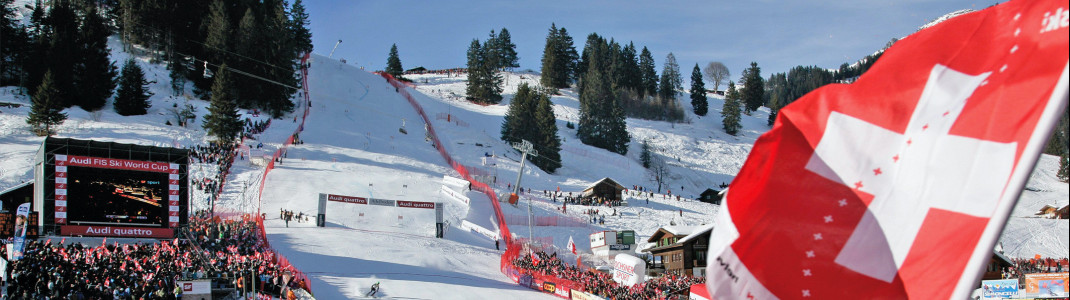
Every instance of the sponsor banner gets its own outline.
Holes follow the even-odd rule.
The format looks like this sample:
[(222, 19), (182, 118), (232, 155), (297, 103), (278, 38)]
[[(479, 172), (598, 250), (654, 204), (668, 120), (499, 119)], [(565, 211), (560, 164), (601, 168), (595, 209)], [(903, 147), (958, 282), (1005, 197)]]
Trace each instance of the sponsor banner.
[(992, 298), (1005, 298), (1018, 296), (1019, 292), (1018, 279), (1006, 279), (1004, 280), (986, 280), (982, 281), (983, 298), (987, 299)]
[(444, 175), (443, 178), (443, 183), (452, 185), (460, 187), (467, 187), (469, 184), (469, 182), (463, 179), (454, 177), (448, 175)]
[(193, 294), (202, 295), (211, 294), (211, 280), (200, 280), (198, 281), (178, 281), (177, 284), (182, 287), (183, 294)]
[[(107, 158), (91, 157), (68, 155), (67, 165), (72, 166), (78, 166), (102, 168), (132, 170), (139, 171), (160, 172), (169, 173), (176, 170), (172, 170), (169, 163), (161, 162), (154, 162)], [(60, 162), (57, 156), (57, 166)]]
[(552, 282), (544, 282), (543, 281), (541, 290), (548, 293), (552, 294), (556, 292), (557, 291), (556, 284)]
[(368, 204), (368, 199), (361, 197), (356, 197), (339, 195), (327, 194), (327, 200), (336, 202), (340, 202), (358, 204)]
[(558, 296), (566, 299), (570, 298), (570, 290), (566, 288), (557, 288), (554, 293), (554, 294)]
[[(173, 229), (167, 228), (150, 228), (130, 227), (108, 226), (78, 226), (71, 225), (67, 226), (61, 226), (61, 234), (69, 236), (105, 236), (120, 237), (143, 238), (170, 238), (174, 237), (174, 233)], [(176, 216), (171, 218), (177, 219)]]
[(466, 205), (470, 205), (470, 199), (466, 196), (460, 193), (455, 191), (447, 186), (443, 185), (441, 188), (441, 192), (442, 192), (447, 195), (454, 199), (462, 202)]
[(608, 245), (610, 250), (618, 251), (625, 250), (630, 250), (632, 245), (628, 244), (611, 244), (613, 245)]
[(27, 227), (29, 226), (28, 219), (31, 203), (22, 203), (17, 209), (15, 226), (13, 232), (14, 240), (13, 255), (11, 256), (12, 260), (20, 260), (24, 255), (25, 239)]
[(395, 201), (393, 200), (381, 199), (371, 198), (369, 199), (368, 200), (368, 204), (372, 205), (387, 206), (395, 206)]
[(1068, 289), (1068, 279), (1070, 279), (1070, 273), (1065, 272), (1063, 273), (1050, 273), (1028, 274), (1025, 275), (1026, 296), (1047, 297), (1065, 297), (1070, 296), (1070, 289)]
[(615, 257), (613, 277), (614, 281), (629, 287), (641, 282), (645, 281), (644, 277), (646, 270), (646, 265), (645, 261), (634, 256), (626, 254), (619, 254)]
[(396, 202), (398, 207), (409, 208), (415, 208), (434, 209), (436, 205), (434, 202), (430, 202), (408, 201), (403, 201), (400, 200)]

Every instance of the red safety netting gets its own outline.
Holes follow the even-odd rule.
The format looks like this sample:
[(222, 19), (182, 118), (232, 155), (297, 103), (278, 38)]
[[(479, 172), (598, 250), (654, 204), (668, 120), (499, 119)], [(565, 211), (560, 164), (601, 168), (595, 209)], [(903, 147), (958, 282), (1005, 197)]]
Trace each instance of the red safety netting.
[[(520, 277), (531, 276), (532, 280), (530, 288), (537, 288), (545, 283), (552, 283), (558, 290), (565, 291), (573, 289), (581, 290), (582, 286), (573, 281), (546, 275), (532, 274), (516, 269), (511, 262), (520, 255), (520, 243), (512, 238), (508, 227), (508, 223), (503, 213), (498, 199), (492, 187), (473, 179), (471, 174), (466, 167), (453, 159), (440, 141), (430, 120), (420, 104), (416, 101), (406, 89), (412, 83), (403, 83), (387, 73), (378, 73), (384, 78), (408, 101), (420, 116), (424, 122), (434, 146), (450, 166), (459, 173), (461, 177), (472, 184), (472, 190), (482, 192), (490, 198), (495, 214), (495, 220), (499, 227), (500, 238), (505, 241), (507, 249), (501, 258), (501, 271), (514, 281), (520, 283)], [(562, 293), (553, 294), (563, 298), (569, 298), (569, 292)]]

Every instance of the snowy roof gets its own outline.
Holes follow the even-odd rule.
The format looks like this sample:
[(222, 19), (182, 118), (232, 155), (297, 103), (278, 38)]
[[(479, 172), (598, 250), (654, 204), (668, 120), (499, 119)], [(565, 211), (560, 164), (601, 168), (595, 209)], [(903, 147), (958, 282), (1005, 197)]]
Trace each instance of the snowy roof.
[(707, 234), (714, 228), (714, 224), (710, 223), (712, 224), (703, 225), (696, 228), (686, 237), (678, 241), (678, 243), (684, 243), (702, 235)]
[(600, 184), (606, 183), (611, 185), (620, 189), (623, 189), (624, 187), (615, 181), (607, 177), (605, 177), (588, 186), (588, 187), (583, 190), (585, 191), (590, 190), (597, 186), (602, 185)]
[(9, 188), (2, 191), (0, 191), (0, 195), (2, 195), (26, 186), (34, 183), (33, 179), (28, 181), (24, 182)]
[(697, 226), (666, 226), (661, 228), (674, 235), (690, 235), (695, 229), (700, 228)]

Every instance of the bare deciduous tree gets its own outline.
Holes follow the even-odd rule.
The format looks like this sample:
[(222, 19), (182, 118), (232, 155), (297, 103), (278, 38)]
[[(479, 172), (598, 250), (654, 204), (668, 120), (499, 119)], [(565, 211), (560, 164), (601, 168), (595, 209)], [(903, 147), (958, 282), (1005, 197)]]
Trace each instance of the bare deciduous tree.
[(714, 61), (716, 62), (710, 62), (704, 69), (704, 74), (712, 85), (713, 83), (714, 91), (719, 91), (719, 85), (726, 79), (730, 77), (730, 73), (727, 67), (723, 63)]

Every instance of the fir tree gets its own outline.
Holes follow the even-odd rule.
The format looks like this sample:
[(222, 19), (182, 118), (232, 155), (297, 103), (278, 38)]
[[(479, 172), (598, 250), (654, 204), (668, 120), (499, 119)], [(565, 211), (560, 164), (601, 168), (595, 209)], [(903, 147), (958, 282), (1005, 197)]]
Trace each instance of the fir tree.
[(1058, 173), (1057, 172), (1057, 177), (1064, 182), (1068, 182), (1070, 179), (1070, 159), (1068, 159), (1068, 155), (1064, 152), (1060, 158), (1060, 165)]
[(660, 89), (658, 94), (663, 104), (665, 104), (676, 100), (676, 91), (682, 87), (682, 79), (678, 65), (673, 54), (669, 53), (666, 58), (659, 84)]
[(744, 87), (741, 94), (742, 103), (746, 104), (745, 113), (749, 115), (750, 113), (756, 110), (763, 105), (764, 95), (764, 86), (763, 79), (760, 74), (760, 69), (756, 62), (752, 62), (750, 67), (744, 71), (743, 80)]
[(725, 99), (721, 114), (722, 118), (723, 128), (725, 132), (731, 135), (736, 135), (741, 128), (741, 113), (740, 96), (737, 90), (736, 90), (734, 82), (729, 81)]
[(385, 72), (395, 77), (396, 78), (400, 78), (404, 71), (399, 57), (397, 48), (396, 44), (393, 44), (390, 50), (388, 57), (387, 64)]
[(230, 22), (227, 16), (227, 11), (223, 0), (214, 0), (210, 7), (210, 15), (203, 21), (206, 22), (207, 36), (204, 43), (204, 53), (207, 53), (210, 61), (215, 64), (221, 64), (225, 63), (225, 52), (229, 51), (228, 40), (230, 37)]
[(75, 104), (80, 97), (76, 96), (74, 72), (69, 71), (77, 69), (80, 52), (78, 22), (74, 11), (69, 2), (65, 1), (54, 1), (45, 20), (48, 36), (48, 50), (45, 65), (48, 70), (53, 70), (53, 86), (60, 95), (62, 107), (66, 108)]
[(86, 111), (95, 111), (101, 109), (112, 94), (116, 86), (115, 79), (117, 75), (116, 65), (110, 61), (110, 52), (107, 45), (107, 39), (110, 34), (110, 30), (106, 24), (104, 18), (100, 16), (93, 5), (88, 5), (83, 19), (80, 43), (81, 49), (81, 64), (77, 65), (75, 77), (80, 100), (77, 104)]
[(587, 71), (581, 80), (580, 105), (580, 115), (579, 126), (577, 134), (582, 142), (588, 145), (608, 150), (622, 155), (627, 153), (627, 145), (630, 140), (626, 126), (624, 112), (611, 89), (609, 77), (603, 73), (602, 55), (606, 53), (602, 51), (591, 51)]
[(171, 79), (172, 95), (177, 97), (182, 95), (185, 89), (186, 84), (189, 71), (183, 61), (182, 56), (178, 55), (173, 55), (168, 63), (169, 73), (169, 78)]
[(240, 133), (243, 125), (239, 117), (237, 104), (231, 92), (232, 88), (232, 84), (229, 78), (229, 73), (225, 64), (223, 64), (215, 75), (210, 102), (209, 114), (205, 116), (203, 127), (209, 135), (215, 136), (218, 141), (226, 143), (233, 143)]
[(780, 101), (778, 97), (774, 96), (770, 98), (769, 104), (770, 112), (767, 121), (767, 126), (773, 126), (777, 117), (780, 108), (779, 103)]
[(575, 61), (578, 56), (572, 41), (565, 28), (558, 29), (553, 23), (547, 36), (542, 59), (542, 76), (539, 82), (545, 87), (557, 89), (562, 88), (566, 88), (569, 86), (568, 82), (575, 67)]
[(283, 2), (277, 1), (272, 4), (271, 13), (262, 18), (268, 35), (272, 35), (285, 42), (273, 47), (269, 47), (262, 51), (262, 60), (269, 64), (259, 64), (257, 71), (272, 81), (281, 84), (265, 84), (260, 106), (270, 113), (273, 118), (279, 118), (285, 113), (293, 111), (294, 105), (292, 97), (295, 90), (289, 87), (299, 86), (296, 74), (295, 54), (298, 52), (293, 41), (293, 36), (288, 28), (289, 19)]
[(59, 104), (65, 101), (59, 98), (63, 96), (54, 87), (54, 82), (52, 72), (48, 71), (44, 76), (42, 82), (33, 96), (31, 109), (26, 122), (30, 124), (34, 132), (40, 136), (46, 135), (50, 136), (54, 133), (52, 128), (63, 123), (67, 116), (63, 111), (63, 107)]
[(29, 43), (29, 39), (25, 30), (16, 19), (15, 11), (12, 7), (14, 0), (2, 0), (0, 3), (0, 85), (16, 84), (20, 71), (18, 67), (25, 56), (24, 52)]
[(148, 100), (152, 95), (147, 88), (148, 82), (144, 79), (144, 74), (141, 68), (134, 59), (129, 59), (124, 65), (122, 72), (120, 76), (119, 85), (114, 104), (114, 108), (117, 113), (124, 116), (137, 115), (143, 115), (147, 113), (147, 109), (151, 106)]
[(532, 142), (537, 142), (535, 133), (538, 128), (531, 126), (535, 121), (536, 100), (537, 92), (530, 88), (527, 83), (522, 83), (518, 88), (517, 92), (511, 101), (503, 122), (501, 132), (501, 140), (511, 143), (519, 142), (522, 140), (528, 140)]
[(309, 17), (301, 0), (295, 0), (290, 11), (290, 15), (289, 30), (291, 31), (295, 44), (296, 54), (312, 52), (313, 48), (311, 40), (311, 33), (309, 27), (310, 24)]
[(556, 117), (549, 95), (544, 94), (540, 92), (535, 92), (535, 98), (536, 106), (535, 119), (538, 130), (538, 137), (535, 142), (542, 146), (539, 150), (539, 156), (535, 157), (534, 164), (548, 173), (553, 173), (562, 166), (560, 153), (561, 147), (561, 141), (558, 132)]
[(655, 63), (651, 53), (651, 52), (644, 46), (639, 57), (639, 64), (641, 83), (641, 91), (640, 95), (647, 96), (653, 96), (657, 94), (658, 88), (658, 76), (655, 69)]
[(502, 28), (497, 37), (499, 49), (499, 63), (501, 68), (510, 69), (521, 67), (519, 65), (519, 59), (516, 50), (516, 45), (511, 40), (511, 36), (509, 32), (506, 28)]
[(691, 104), (692, 104), (694, 113), (699, 116), (705, 116), (708, 111), (708, 102), (706, 96), (706, 91), (704, 85), (702, 72), (697, 63), (696, 63), (691, 76), (691, 87), (690, 92)]
[(466, 90), (466, 98), (470, 101), (487, 104), (495, 104), (500, 102), (502, 98), (501, 94), (502, 90), (502, 80), (500, 76), (485, 60), (487, 47), (481, 45), (477, 39), (474, 39), (470, 45), (468, 52), (468, 78)]
[(496, 72), (501, 68), (501, 54), (500, 50), (501, 46), (497, 35), (492, 28), (487, 39), (483, 46), (484, 47), (485, 63), (488, 67), (490, 69)]
[(644, 168), (650, 169), (652, 160), (650, 148), (649, 141), (644, 139), (641, 145), (640, 160)]

